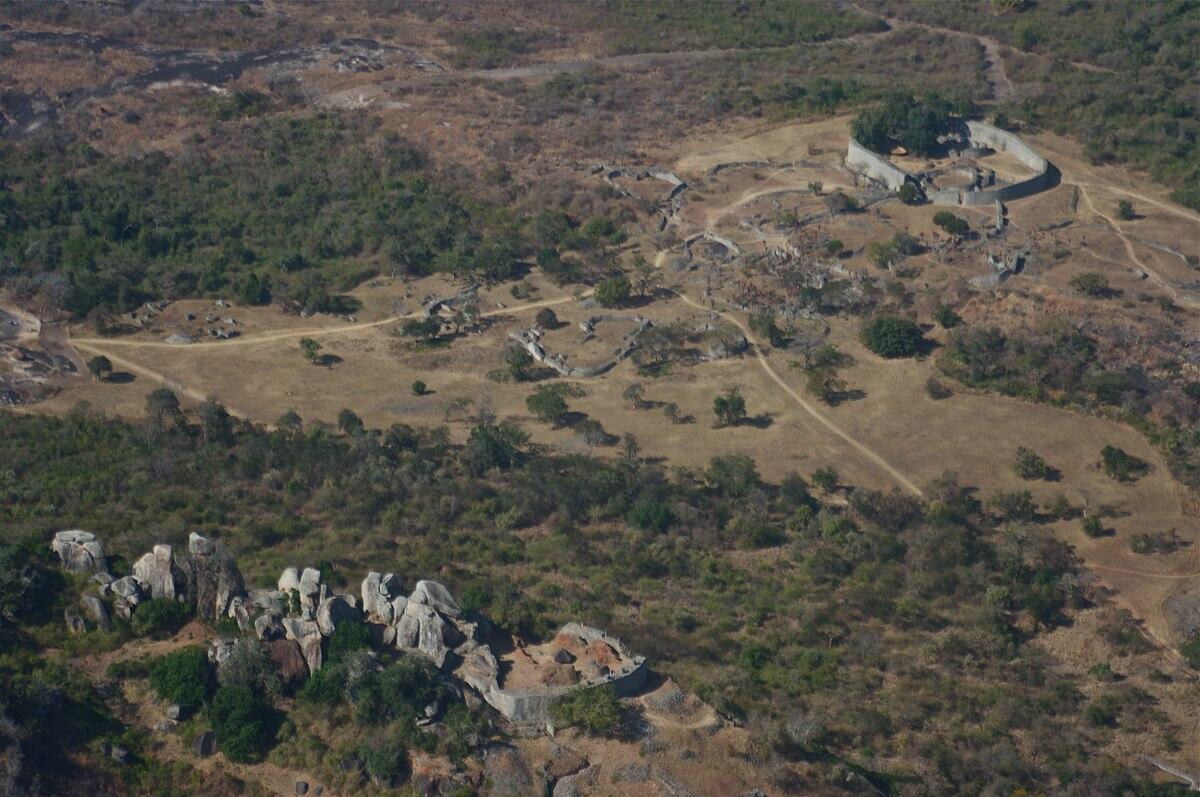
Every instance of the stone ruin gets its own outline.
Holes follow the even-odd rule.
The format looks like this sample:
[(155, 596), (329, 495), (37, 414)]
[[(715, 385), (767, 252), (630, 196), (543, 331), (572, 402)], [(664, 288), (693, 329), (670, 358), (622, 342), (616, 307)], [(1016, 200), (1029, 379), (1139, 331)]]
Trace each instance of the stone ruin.
[(569, 366), (564, 353), (548, 353), (542, 342), (544, 331), (536, 325), (509, 333), (508, 337), (527, 351), (535, 361), (548, 366), (561, 376), (583, 378), (599, 376), (606, 373), (632, 354), (639, 346), (639, 336), (653, 325), (649, 319), (636, 315), (629, 316), (608, 314), (591, 316), (580, 322), (579, 326), (584, 335), (583, 343), (592, 338), (597, 324), (605, 322), (631, 322), (634, 328), (622, 337), (620, 344), (607, 359), (593, 366)]
[[(1052, 165), (1017, 136), (1009, 132), (978, 120), (957, 120), (949, 134), (938, 138), (946, 147), (952, 163), (946, 167), (913, 174), (899, 168), (884, 155), (870, 150), (850, 136), (844, 163), (851, 170), (896, 192), (906, 183), (917, 189), (932, 205), (983, 206), (1034, 195), (1051, 187), (1057, 173)], [(1033, 172), (1032, 176), (1013, 182), (1002, 181), (989, 169), (978, 167), (972, 160), (995, 151), (1006, 152)], [(940, 188), (935, 181), (938, 176), (952, 171), (966, 176), (966, 185)]]
[[(50, 546), (68, 571), (93, 575), (99, 590), (81, 598), (81, 613), (69, 608), (63, 617), (71, 633), (82, 633), (92, 626), (108, 631), (112, 627), (106, 599), (121, 618), (129, 619), (140, 604), (155, 597), (189, 604), (205, 620), (228, 618), (263, 642), (268, 654), (286, 680), (300, 681), (323, 666), (323, 641), (344, 623), (367, 623), (384, 646), (427, 657), (438, 669), (477, 691), (484, 701), (525, 732), (548, 728), (550, 703), (573, 689), (609, 683), (620, 696), (634, 693), (646, 683), (645, 658), (633, 655), (621, 641), (593, 628), (570, 622), (549, 643), (527, 646), (496, 630), (484, 616), (464, 611), (444, 584), (420, 579), (407, 594), (400, 577), (393, 573), (368, 572), (358, 594), (333, 594), (317, 568), (287, 567), (273, 589), (246, 589), (235, 560), (220, 544), (198, 534), (190, 533), (186, 552), (161, 543), (134, 562), (132, 574), (118, 579), (109, 573), (103, 544), (89, 531), (69, 530), (56, 533)], [(209, 655), (219, 665), (229, 657), (239, 642), (235, 637), (218, 637), (211, 643)]]

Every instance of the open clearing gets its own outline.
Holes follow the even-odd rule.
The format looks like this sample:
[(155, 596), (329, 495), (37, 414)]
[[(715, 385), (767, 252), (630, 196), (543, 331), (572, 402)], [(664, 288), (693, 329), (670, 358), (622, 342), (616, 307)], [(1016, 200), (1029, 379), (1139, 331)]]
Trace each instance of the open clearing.
[[(860, 345), (853, 320), (834, 319), (830, 339), (854, 359), (844, 377), (866, 396), (829, 408), (804, 394), (803, 373), (792, 367), (789, 353), (753, 348), (741, 357), (694, 365), (676, 365), (659, 377), (639, 376), (632, 362), (626, 361), (601, 378), (580, 381), (586, 395), (570, 400), (571, 408), (597, 420), (610, 435), (633, 434), (646, 452), (698, 469), (719, 453), (752, 455), (767, 479), (833, 464), (846, 484), (915, 492), (944, 471), (955, 471), (966, 484), (1029, 489), (1043, 506), (1059, 492), (1076, 504), (1111, 507), (1113, 535), (1095, 540), (1084, 537), (1074, 521), (1051, 525), (1162, 641), (1172, 639), (1162, 601), (1200, 581), (1200, 544), (1170, 555), (1138, 556), (1128, 549), (1131, 535), (1175, 529), (1195, 543), (1200, 533), (1158, 454), (1140, 434), (1122, 425), (1075, 412), (998, 397), (963, 393), (935, 402), (923, 388), (935, 370), (931, 361), (883, 361)], [(510, 332), (529, 325), (537, 308), (552, 306), (566, 326), (551, 339), (570, 342), (578, 321), (589, 315), (572, 294), (541, 278), (536, 269), (524, 281), (531, 293), (519, 301), (504, 286), (480, 291), (488, 329), (427, 348), (396, 334), (401, 320), (416, 316), (422, 296), (450, 294), (459, 288), (438, 277), (418, 282), (376, 279), (352, 293), (362, 304), (353, 321), (328, 317), (298, 318), (264, 308), (236, 308), (240, 337), (178, 346), (163, 342), (162, 330), (106, 339), (77, 328), (72, 341), (86, 355), (102, 353), (137, 378), (127, 383), (94, 382), (62, 392), (38, 410), (63, 413), (81, 399), (128, 417), (140, 416), (146, 394), (162, 382), (194, 401), (213, 395), (238, 415), (269, 424), (289, 409), (307, 420), (334, 421), (339, 410), (350, 407), (374, 428), (398, 422), (430, 426), (449, 424), (453, 438), (464, 438), (476, 406), (521, 419), (536, 441), (578, 451), (592, 448), (569, 429), (551, 429), (530, 417), (524, 402), (533, 385), (490, 381)], [(1183, 256), (1198, 248), (1195, 216), (1165, 203), (1161, 192), (1125, 172), (1082, 164), (1069, 143), (1048, 135), (1032, 139), (1063, 172), (1063, 186), (1011, 205), (1010, 224), (1033, 241), (1037, 222), (1063, 212), (1073, 184), (1082, 190), (1075, 224), (1044, 237), (1046, 246), (1076, 245), (1080, 261), (1111, 276), (1112, 284), (1189, 299), (1181, 284), (1194, 277)], [(691, 185), (679, 220), (681, 236), (706, 229), (762, 248), (787, 240), (787, 231), (748, 232), (744, 218), (762, 216), (790, 192), (798, 196), (813, 181), (854, 191), (855, 178), (839, 164), (848, 121), (838, 118), (807, 125), (790, 125), (732, 141), (691, 143), (673, 166)], [(870, 272), (860, 247), (888, 230), (907, 229), (933, 240), (928, 208), (910, 208), (892, 201), (864, 213), (819, 221), (821, 233), (841, 239), (853, 254), (843, 262), (847, 270)], [(709, 306), (694, 272), (671, 274), (661, 272), (673, 289), (637, 311), (658, 323), (702, 312)], [(1108, 479), (1096, 465), (1100, 449), (1111, 443), (1154, 464), (1149, 475), (1128, 485)], [(712, 398), (737, 385), (759, 423), (732, 429), (713, 429)], [(1057, 483), (1021, 483), (1011, 472), (1012, 453), (1023, 444), (1041, 452), (1063, 475)], [(676, 403), (685, 423), (671, 423), (659, 409), (634, 410), (620, 395), (635, 380), (644, 383), (648, 400)], [(929, 256), (918, 259), (925, 285), (964, 279), (965, 275)], [(302, 358), (297, 341), (310, 335), (339, 360), (329, 367), (314, 366)], [(1117, 197), (1134, 197), (1141, 215), (1129, 223), (1112, 218)], [(203, 302), (168, 307), (163, 319), (175, 322), (184, 311), (201, 314)], [(1036, 278), (1065, 283), (1071, 260)], [(1164, 239), (1192, 248), (1175, 255), (1153, 245)], [(745, 329), (746, 314), (721, 305), (716, 308)], [(408, 387), (419, 378), (433, 393), (415, 397)], [(819, 208), (810, 192), (796, 212)], [(746, 163), (705, 178), (713, 166)]]

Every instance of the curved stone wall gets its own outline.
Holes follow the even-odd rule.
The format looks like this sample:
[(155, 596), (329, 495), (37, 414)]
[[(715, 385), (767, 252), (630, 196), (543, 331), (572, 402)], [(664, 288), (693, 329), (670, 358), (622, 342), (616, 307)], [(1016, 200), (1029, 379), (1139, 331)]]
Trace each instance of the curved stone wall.
[[(926, 199), (933, 205), (980, 206), (1027, 197), (1049, 188), (1053, 178), (1053, 166), (1014, 134), (978, 120), (967, 120), (965, 125), (969, 142), (974, 146), (985, 146), (999, 152), (1007, 152), (1033, 172), (1032, 176), (1018, 182), (992, 188), (967, 190), (961, 189), (926, 190)], [(848, 141), (846, 166), (896, 191), (906, 182), (919, 183), (915, 176), (898, 168), (882, 155), (866, 148), (852, 137)]]

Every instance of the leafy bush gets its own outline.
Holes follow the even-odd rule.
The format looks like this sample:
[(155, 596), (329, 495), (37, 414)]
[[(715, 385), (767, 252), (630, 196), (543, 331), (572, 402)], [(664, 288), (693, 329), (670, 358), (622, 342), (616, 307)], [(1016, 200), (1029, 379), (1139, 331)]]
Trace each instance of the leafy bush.
[(619, 275), (604, 280), (598, 284), (595, 290), (596, 301), (603, 307), (610, 308), (619, 306), (627, 302), (630, 297), (632, 288), (628, 279), (623, 275)]
[(1194, 632), (1179, 646), (1179, 651), (1183, 656), (1190, 666), (1194, 669), (1200, 670), (1200, 632)]
[(746, 417), (746, 405), (744, 397), (740, 394), (740, 390), (736, 386), (729, 389), (725, 393), (714, 398), (713, 405), (713, 411), (717, 418), (719, 426), (726, 426), (736, 423)]
[(336, 664), (346, 659), (350, 654), (370, 648), (370, 632), (364, 623), (348, 622), (337, 626), (327, 639), (325, 652), (323, 660), (325, 664)]
[(551, 703), (550, 716), (557, 727), (577, 727), (589, 735), (610, 737), (618, 735), (622, 727), (620, 705), (611, 686), (607, 684), (575, 690)]
[(568, 406), (559, 391), (554, 390), (551, 386), (544, 385), (538, 387), (534, 393), (526, 398), (526, 405), (529, 411), (535, 415), (538, 419), (555, 426), (559, 424), (568, 411)]
[(1026, 480), (1045, 479), (1050, 475), (1051, 470), (1044, 459), (1033, 451), (1024, 447), (1019, 447), (1016, 451), (1013, 468), (1017, 476)]
[(1121, 482), (1134, 481), (1149, 471), (1149, 463), (1118, 448), (1107, 444), (1101, 451), (1101, 461), (1104, 471), (1109, 477)]
[(937, 137), (949, 128), (949, 105), (939, 98), (930, 96), (922, 100), (914, 99), (911, 95), (895, 94), (888, 97), (877, 106), (860, 112), (851, 122), (851, 133), (862, 145), (877, 152), (889, 152), (897, 142), (915, 154), (931, 154), (937, 149)]
[(863, 343), (873, 352), (881, 357), (890, 358), (912, 357), (919, 354), (924, 343), (924, 338), (919, 327), (910, 321), (894, 317), (882, 316), (869, 321), (862, 329), (861, 336)]
[(661, 534), (669, 528), (674, 519), (669, 507), (660, 501), (646, 500), (634, 504), (626, 514), (626, 521), (632, 526), (641, 530)]
[(264, 756), (271, 741), (271, 726), (274, 718), (272, 708), (260, 693), (245, 685), (221, 686), (214, 695), (208, 710), (209, 719), (216, 734), (220, 749), (229, 760), (240, 763), (250, 763), (260, 761)]
[(1105, 531), (1102, 520), (1098, 515), (1092, 514), (1086, 514), (1081, 519), (1081, 528), (1084, 534), (1091, 538), (1098, 538), (1105, 535)]
[(133, 631), (140, 635), (147, 635), (159, 638), (171, 635), (185, 624), (190, 615), (190, 610), (184, 603), (168, 598), (155, 598), (138, 605), (131, 616), (130, 625)]
[(207, 697), (212, 685), (212, 673), (205, 649), (198, 646), (188, 646), (164, 655), (152, 664), (149, 674), (149, 683), (159, 697), (190, 712), (199, 708)]
[(943, 304), (939, 304), (934, 312), (933, 317), (936, 322), (945, 329), (950, 329), (958, 326), (962, 323), (962, 319), (949, 305)]
[(1069, 284), (1073, 289), (1086, 296), (1098, 298), (1106, 298), (1114, 294), (1108, 284), (1107, 277), (1098, 272), (1082, 272), (1071, 277)]

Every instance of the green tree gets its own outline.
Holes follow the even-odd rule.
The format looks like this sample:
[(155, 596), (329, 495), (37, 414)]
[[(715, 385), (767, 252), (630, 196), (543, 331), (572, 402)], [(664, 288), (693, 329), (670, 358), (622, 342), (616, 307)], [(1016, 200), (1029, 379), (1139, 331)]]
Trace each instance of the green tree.
[(597, 285), (595, 292), (596, 301), (603, 307), (610, 308), (619, 306), (627, 302), (631, 294), (631, 286), (628, 279), (623, 275), (619, 275), (604, 280)]
[(272, 708), (261, 693), (245, 685), (221, 686), (213, 696), (207, 713), (216, 735), (221, 752), (231, 761), (238, 763), (252, 763), (262, 760), (271, 741)]
[(919, 353), (925, 341), (920, 328), (911, 321), (889, 316), (879, 316), (866, 323), (862, 330), (861, 337), (864, 344), (874, 353), (885, 358), (912, 357)]
[(313, 339), (308, 337), (302, 337), (299, 342), (299, 346), (305, 358), (312, 362), (316, 361), (318, 354), (322, 347), (320, 343)]
[(515, 381), (525, 381), (529, 376), (529, 370), (535, 363), (533, 356), (524, 347), (511, 343), (504, 351), (504, 360), (505, 366), (511, 378)]
[(414, 396), (423, 396), (428, 392), (428, 388), (425, 382), (421, 380), (415, 380), (410, 387)]
[(1018, 447), (1015, 454), (1013, 469), (1017, 476), (1025, 480), (1046, 479), (1050, 474), (1050, 468), (1043, 458), (1026, 447)]
[(345, 434), (349, 436), (357, 436), (361, 435), (365, 432), (365, 428), (362, 419), (350, 409), (342, 409), (339, 413), (337, 419), (337, 423), (340, 430)]
[(161, 699), (180, 706), (185, 712), (192, 712), (199, 708), (207, 698), (212, 685), (212, 673), (206, 650), (199, 646), (188, 646), (168, 653), (155, 660), (150, 669), (149, 676), (150, 685)]
[(962, 323), (962, 319), (948, 304), (939, 304), (934, 310), (933, 317), (936, 322), (945, 329), (950, 329), (958, 326)]
[(539, 310), (535, 316), (535, 322), (540, 329), (551, 330), (557, 328), (559, 324), (558, 318), (555, 312), (552, 308), (546, 307)]
[(1101, 451), (1101, 463), (1105, 472), (1109, 477), (1121, 482), (1131, 482), (1139, 478), (1149, 470), (1149, 464), (1144, 460), (1129, 454), (1122, 449), (1107, 444)]
[(921, 193), (913, 183), (909, 181), (905, 181), (900, 187), (897, 192), (897, 198), (903, 203), (909, 205), (917, 204), (922, 198)]
[(1119, 219), (1127, 221), (1132, 220), (1136, 218), (1134, 207), (1130, 201), (1122, 199), (1118, 201), (1117, 210), (1117, 215)]
[(131, 617), (130, 625), (135, 634), (157, 637), (165, 637), (179, 629), (188, 619), (190, 612), (184, 604), (169, 598), (154, 598), (139, 605)]
[(810, 478), (810, 482), (824, 493), (830, 493), (837, 487), (840, 477), (837, 471), (829, 465), (818, 469), (813, 472)]
[(626, 514), (626, 522), (630, 525), (641, 530), (660, 534), (665, 532), (670, 526), (674, 519), (673, 514), (668, 506), (664, 502), (653, 500), (643, 500), (633, 505)]
[(723, 427), (736, 423), (745, 418), (747, 413), (745, 400), (737, 386), (729, 388), (725, 393), (714, 398), (713, 405), (713, 411), (718, 421), (718, 425)]
[(553, 426), (557, 426), (568, 412), (568, 406), (560, 392), (548, 386), (542, 385), (526, 399), (526, 405), (529, 411), (544, 422), (549, 423)]
[(87, 368), (94, 378), (100, 381), (106, 380), (113, 370), (113, 366), (109, 358), (103, 355), (98, 355), (91, 358), (87, 361)]
[(1073, 276), (1069, 281), (1069, 285), (1075, 290), (1084, 295), (1097, 298), (1107, 298), (1113, 295), (1107, 279), (1103, 274), (1096, 272), (1083, 272)]

